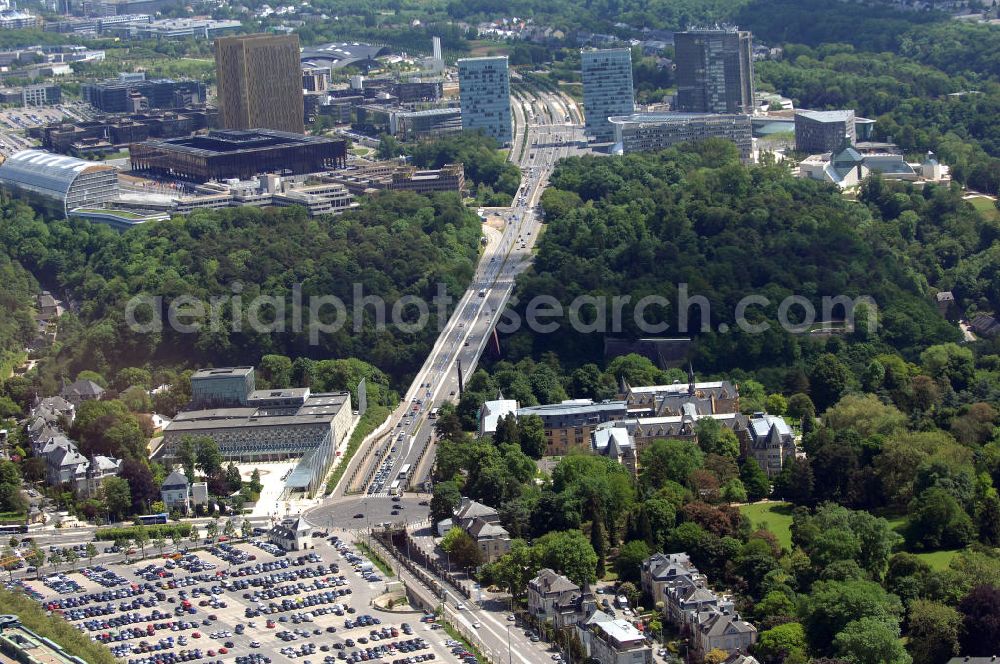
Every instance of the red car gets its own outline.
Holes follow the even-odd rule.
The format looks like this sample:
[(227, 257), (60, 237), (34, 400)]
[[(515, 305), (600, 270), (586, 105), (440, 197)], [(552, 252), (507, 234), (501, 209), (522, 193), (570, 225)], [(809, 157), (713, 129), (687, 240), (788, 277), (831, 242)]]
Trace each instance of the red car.
[(191, 636), (193, 637), (191, 638), (201, 638), (201, 636), (200, 632), (193, 632)]

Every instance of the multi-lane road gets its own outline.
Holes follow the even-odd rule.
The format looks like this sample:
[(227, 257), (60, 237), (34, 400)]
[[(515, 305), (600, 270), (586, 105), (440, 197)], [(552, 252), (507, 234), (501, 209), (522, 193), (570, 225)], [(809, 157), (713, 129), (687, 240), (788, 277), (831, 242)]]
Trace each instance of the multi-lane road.
[[(587, 150), (577, 111), (574, 103), (552, 93), (533, 97), (512, 98), (516, 135), (509, 155), (522, 171), (522, 184), (509, 208), (496, 210), (503, 230), (484, 223), (486, 243), (471, 285), (458, 302), (425, 361), (391, 418), (387, 435), (375, 442), (373, 454), (358, 452), (331, 498), (309, 511), (308, 518), (317, 525), (356, 528), (387, 521), (412, 522), (427, 518), (427, 507), (418, 504), (428, 497), (410, 494), (398, 503), (390, 502), (388, 491), (403, 469), (409, 467), (409, 477), (402, 480), (402, 485), (421, 486), (429, 471), (434, 456), (432, 411), (446, 402), (459, 400), (459, 365), (464, 380), (472, 374), (513, 291), (516, 276), (529, 266), (541, 225), (539, 199), (558, 160)], [(359, 475), (369, 479), (362, 493), (349, 495), (350, 477)], [(399, 514), (390, 514), (399, 504), (404, 505)]]

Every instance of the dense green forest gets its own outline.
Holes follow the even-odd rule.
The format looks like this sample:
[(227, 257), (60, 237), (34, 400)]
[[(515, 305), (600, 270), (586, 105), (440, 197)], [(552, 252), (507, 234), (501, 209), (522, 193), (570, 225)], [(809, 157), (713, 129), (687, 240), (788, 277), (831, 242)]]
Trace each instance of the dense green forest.
[[(141, 366), (154, 360), (159, 366), (190, 366), (200, 364), (252, 363), (269, 353), (320, 359), (354, 357), (370, 361), (401, 383), (420, 363), (437, 331), (435, 307), (430, 308), (430, 325), (411, 333), (392, 325), (376, 330), (376, 307), (368, 306), (354, 324), (355, 283), (364, 294), (383, 298), (389, 322), (393, 303), (408, 294), (431, 301), (440, 282), (452, 294), (463, 292), (473, 272), (481, 230), (476, 216), (464, 208), (457, 194), (436, 194), (432, 199), (402, 191), (375, 196), (340, 217), (308, 218), (302, 209), (241, 209), (199, 212), (162, 223), (146, 225), (120, 234), (95, 223), (42, 220), (21, 204), (6, 203), (0, 242), (11, 258), (19, 261), (44, 283), (67, 293), (79, 308), (61, 321), (61, 343), (56, 360), (60, 373), (69, 377), (86, 368), (110, 375), (124, 366)], [(173, 299), (186, 294), (209, 305), (209, 298), (230, 296), (221, 309), (221, 324), (216, 331), (206, 324), (194, 333), (178, 333), (166, 324), (162, 332), (136, 333), (129, 330), (125, 315), (128, 299), (140, 294), (163, 297), (163, 312)], [(337, 332), (319, 334), (317, 343), (311, 343), (308, 311), (298, 332), (294, 328), (291, 293), (297, 283), (306, 309), (311, 296), (335, 295), (346, 304), (348, 319)], [(250, 301), (259, 294), (287, 300), (281, 318), (285, 331), (255, 333), (247, 323), (234, 328), (234, 308), (245, 322)], [(273, 306), (265, 306), (258, 316), (263, 323), (275, 321)], [(137, 320), (148, 323), (148, 307), (136, 309)], [(333, 315), (328, 308), (321, 320), (330, 321)]]
[[(579, 295), (631, 295), (632, 301), (623, 309), (621, 336), (639, 336), (631, 309), (640, 298), (654, 294), (666, 297), (674, 306), (646, 319), (667, 324), (667, 335), (699, 332), (695, 363), (705, 371), (747, 370), (768, 376), (764, 382), (774, 387), (785, 370), (808, 361), (828, 345), (857, 343), (875, 353), (890, 349), (911, 358), (931, 344), (956, 340), (959, 332), (932, 307), (932, 296), (940, 285), (958, 286), (967, 307), (997, 307), (990, 259), (999, 227), (980, 215), (951, 187), (928, 187), (920, 191), (875, 180), (863, 190), (864, 205), (844, 198), (835, 188), (793, 177), (781, 166), (742, 167), (731, 144), (711, 141), (660, 153), (607, 158), (584, 157), (561, 162), (542, 201), (547, 221), (533, 272), (519, 281), (517, 294), (522, 306), (537, 295), (554, 295), (565, 307)], [(766, 297), (771, 304), (755, 309), (763, 320), (777, 322), (777, 304), (791, 294), (807, 297), (819, 314), (822, 296), (870, 296), (877, 302), (879, 325), (875, 331), (859, 324), (851, 337), (818, 343), (773, 324), (764, 334), (748, 334), (732, 326), (738, 300), (752, 293)], [(503, 342), (512, 358), (556, 352), (570, 367), (601, 359), (603, 335), (573, 332), (565, 327), (557, 334), (532, 334), (524, 329)], [(700, 332), (700, 309), (691, 309), (689, 329), (678, 329), (678, 285), (688, 283), (689, 296), (702, 295), (711, 303), (710, 330)], [(720, 333), (723, 322), (734, 329)]]
[[(33, 276), (17, 262), (0, 253), (0, 282), (4, 285), (0, 293), (0, 309), (5, 313), (0, 319), (0, 370), (11, 369), (8, 365), (13, 358), (20, 355), (36, 335), (36, 324), (32, 316), (34, 308), (35, 298), (38, 292), (38, 285)], [(0, 374), (0, 380), (7, 377)]]

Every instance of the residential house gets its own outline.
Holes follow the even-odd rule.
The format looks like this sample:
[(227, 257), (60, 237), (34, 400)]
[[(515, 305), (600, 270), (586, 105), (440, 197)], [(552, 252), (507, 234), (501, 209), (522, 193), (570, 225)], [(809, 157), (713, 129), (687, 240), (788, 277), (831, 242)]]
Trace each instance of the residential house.
[(62, 397), (73, 404), (78, 407), (83, 401), (98, 400), (103, 396), (105, 389), (93, 381), (84, 379), (63, 387), (61, 394)]
[(78, 452), (76, 445), (72, 443), (68, 445), (59, 445), (52, 448), (46, 455), (46, 480), (48, 484), (54, 486), (74, 483), (80, 473), (85, 473), (88, 462), (86, 458)]
[(586, 621), (577, 624), (577, 633), (589, 658), (605, 664), (652, 664), (652, 648), (644, 635), (636, 627), (626, 620), (615, 619), (598, 609)]
[(527, 593), (529, 613), (540, 622), (551, 622), (554, 627), (558, 629), (575, 625), (584, 620), (596, 609), (596, 601), (593, 594), (589, 588), (582, 589), (566, 577), (544, 567), (528, 584)]
[(641, 569), (641, 585), (643, 590), (653, 601), (653, 605), (663, 602), (666, 609), (667, 598), (666, 590), (682, 584), (694, 587), (705, 587), (707, 583), (705, 575), (701, 574), (685, 552), (671, 554), (657, 553), (644, 560)]
[(161, 486), (161, 499), (167, 510), (177, 509), (183, 512), (188, 512), (191, 508), (190, 482), (181, 470), (175, 470), (166, 478)]
[(510, 551), (511, 539), (508, 531), (500, 525), (499, 515), (494, 508), (463, 497), (451, 521), (453, 526), (458, 527), (471, 536), (477, 543), (482, 554), (484, 562), (492, 562)]
[(103, 483), (108, 478), (117, 476), (121, 471), (122, 460), (102, 455), (93, 455), (89, 461), (75, 479), (75, 486), (78, 494), (82, 497), (87, 498), (95, 496)]
[(729, 653), (738, 651), (744, 652), (757, 641), (757, 629), (747, 621), (742, 620), (738, 614), (729, 610), (723, 611), (712, 609), (698, 614), (696, 622), (692, 630), (693, 651), (702, 658), (709, 652), (716, 649)]
[(789, 426), (782, 417), (759, 412), (754, 414), (749, 418), (747, 448), (744, 452), (747, 457), (752, 456), (766, 473), (772, 478), (778, 475), (786, 462), (795, 456), (796, 450), (793, 434)]
[(311, 540), (313, 528), (302, 516), (292, 519), (286, 519), (272, 527), (268, 533), (269, 541), (287, 551), (303, 550), (311, 547)]
[(758, 660), (752, 656), (739, 651), (733, 651), (721, 664), (761, 664)]
[(44, 291), (37, 297), (38, 308), (37, 319), (43, 321), (48, 321), (58, 316), (59, 312), (58, 304), (49, 291)]

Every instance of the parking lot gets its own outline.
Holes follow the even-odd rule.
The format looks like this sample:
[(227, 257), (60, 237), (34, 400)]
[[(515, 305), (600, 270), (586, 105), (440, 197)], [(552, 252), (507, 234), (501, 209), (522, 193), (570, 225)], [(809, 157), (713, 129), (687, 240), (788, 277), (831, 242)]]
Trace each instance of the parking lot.
[(372, 661), (399, 664), (429, 661), (474, 663), (474, 659), (421, 612), (395, 613), (376, 609), (371, 601), (386, 591), (386, 583), (378, 569), (360, 555), (351, 542), (333, 537), (313, 537), (314, 549), (285, 553), (267, 542), (225, 543), (189, 551), (182, 547), (179, 551), (129, 564), (99, 564), (41, 578), (14, 582), (49, 610), (59, 613), (94, 639), (107, 645), (116, 657), (129, 664), (170, 664), (187, 661), (232, 662), (243, 664), (294, 661), (310, 664)]

